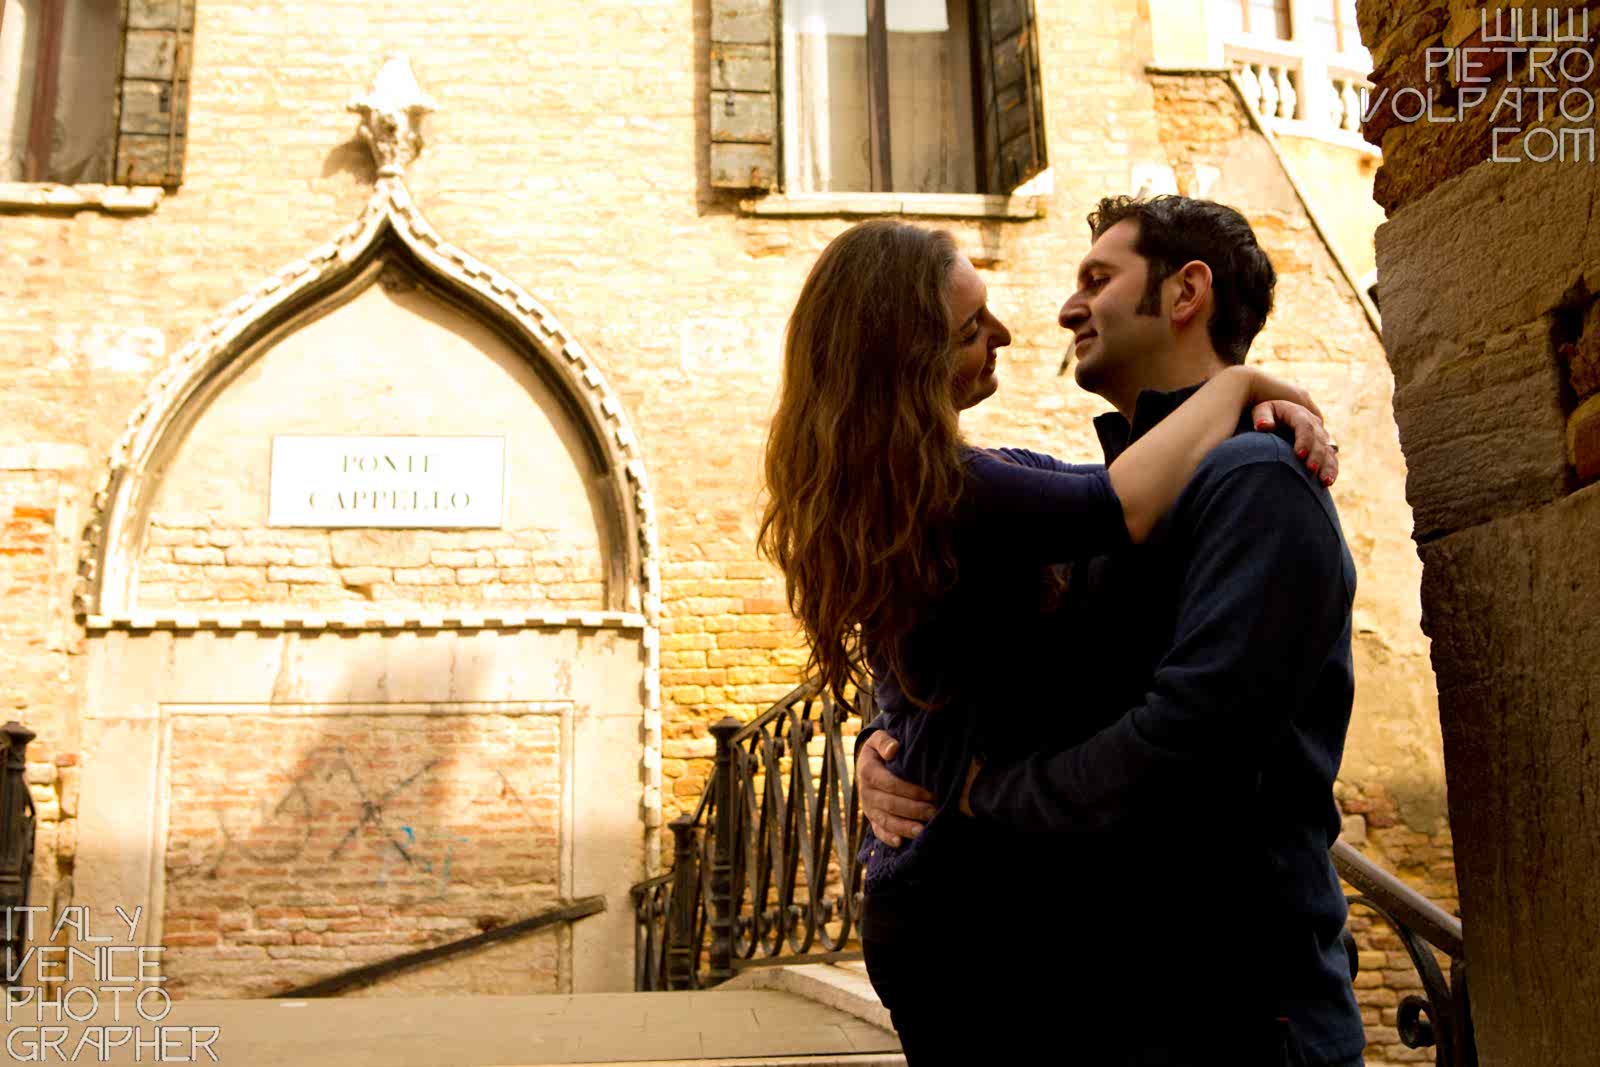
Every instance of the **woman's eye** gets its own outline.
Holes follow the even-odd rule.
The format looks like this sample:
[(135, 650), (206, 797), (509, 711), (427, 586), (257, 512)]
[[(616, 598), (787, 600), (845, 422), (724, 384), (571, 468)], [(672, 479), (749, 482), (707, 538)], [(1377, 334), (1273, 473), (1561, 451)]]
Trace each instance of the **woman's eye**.
[(960, 344), (965, 345), (969, 344), (976, 340), (978, 336), (978, 331), (974, 330), (967, 336), (960, 338)]

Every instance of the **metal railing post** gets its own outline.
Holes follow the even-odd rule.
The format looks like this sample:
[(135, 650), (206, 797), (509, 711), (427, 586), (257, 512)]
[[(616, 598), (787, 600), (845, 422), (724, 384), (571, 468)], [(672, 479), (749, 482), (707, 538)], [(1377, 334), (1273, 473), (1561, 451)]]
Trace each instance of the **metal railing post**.
[(738, 720), (729, 715), (712, 726), (711, 731), (716, 740), (715, 768), (710, 788), (715, 789), (715, 816), (709, 908), (711, 935), (709, 983), (714, 985), (733, 977), (732, 967), (736, 889), (734, 875), (737, 815), (739, 791), (735, 776), (735, 763), (732, 739), (742, 726)]
[(694, 824), (691, 815), (681, 815), (669, 824), (674, 838), (674, 862), (667, 919), (665, 957), (665, 990), (686, 990), (694, 988), (696, 978), (694, 962), (696, 956), (695, 935), (696, 893), (699, 883), (696, 859)]
[(24, 957), (27, 925), (14, 910), (27, 906), (33, 856), (36, 818), (32, 798), (25, 780), (26, 748), (36, 735), (18, 722), (10, 721), (0, 728), (5, 736), (6, 750), (3, 770), (0, 774), (0, 916), (4, 917), (5, 960), (4, 988), (9, 991), (20, 979), (20, 962)]

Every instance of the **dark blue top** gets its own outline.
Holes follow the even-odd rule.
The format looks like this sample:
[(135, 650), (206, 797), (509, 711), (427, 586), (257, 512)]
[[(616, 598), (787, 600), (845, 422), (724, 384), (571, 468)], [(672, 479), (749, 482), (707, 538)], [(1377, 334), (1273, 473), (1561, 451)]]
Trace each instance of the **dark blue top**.
[[(987, 871), (1018, 894), (1035, 893), (1041, 876), (1072, 887), (1073, 945), (1097, 956), (1092, 965), (1112, 985), (1168, 991), (1133, 1042), (1158, 1043), (1161, 1019), (1177, 1011), (1193, 1019), (1248, 1007), (1288, 1019), (1312, 1063), (1337, 1063), (1357, 1056), (1365, 1041), (1340, 935), (1347, 916), (1344, 899), (1327, 851), (1341, 825), (1331, 789), (1341, 760), (1353, 697), (1350, 608), (1357, 578), (1331, 498), (1281, 438), (1243, 432), (1212, 451), (1146, 544), (1075, 560), (1066, 609), (1072, 644), (1033, 661), (1034, 710), (1020, 716), (1011, 708), (989, 715), (1019, 735), (1024, 757), (992, 749), (970, 797), (977, 817), (946, 837), (993, 833), (1013, 851), (1009, 874)], [(1095, 421), (1109, 462), (1192, 393), (1142, 394), (1132, 425), (1115, 413)], [(1052, 723), (1057, 737), (1076, 732), (1066, 746), (1037, 743), (1039, 725)], [(940, 849), (931, 823), (914, 848)], [(1072, 680), (1069, 699), (1053, 694), (1053, 685)]]
[[(987, 734), (1001, 733), (994, 742), (1035, 741), (1015, 754), (1038, 750), (1038, 734), (1017, 735), (1018, 720), (996, 713), (1023, 698), (1034, 704), (1041, 657), (1060, 654), (1046, 618), (1051, 587), (1045, 565), (1110, 550), (1128, 542), (1124, 516), (1104, 465), (1073, 466), (1021, 448), (988, 450), (966, 449), (962, 456), (967, 479), (952, 538), (958, 573), (954, 586), (926, 608), (902, 644), (902, 672), (913, 697), (938, 706), (926, 712), (908, 700), (879, 650), (868, 650), (879, 714), (874, 726), (888, 730), (902, 745), (888, 767), (900, 777), (923, 785), (938, 796), (942, 810), (920, 837), (896, 850), (867, 837), (862, 848), (868, 893), (913, 878), (948, 879), (957, 852), (941, 842), (961, 829), (957, 802), (970, 760), (991, 747)], [(940, 868), (925, 867), (929, 855)]]

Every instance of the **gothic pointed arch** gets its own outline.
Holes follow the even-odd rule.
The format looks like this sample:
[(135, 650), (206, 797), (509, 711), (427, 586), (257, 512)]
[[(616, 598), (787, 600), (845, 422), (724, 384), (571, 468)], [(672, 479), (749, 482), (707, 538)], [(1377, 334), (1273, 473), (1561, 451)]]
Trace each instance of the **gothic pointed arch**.
[[(637, 440), (617, 396), (583, 346), (547, 307), (508, 277), (444, 240), (423, 217), (404, 182), (404, 168), (423, 147), (419, 124), (433, 102), (418, 88), (404, 57), (389, 57), (371, 92), (350, 101), (378, 169), (374, 191), (357, 218), (328, 241), (274, 273), (226, 307), (184, 344), (150, 386), (114, 447), (91, 505), (80, 548), (74, 610), (91, 638), (111, 632), (282, 631), (578, 631), (613, 630), (638, 636), (642, 711), (641, 818), (648, 829), (660, 823), (659, 573), (654, 505)], [(324, 315), (333, 315), (392, 274), (413, 280), (460, 320), (497, 337), (496, 347), (525, 369), (518, 380), (538, 383), (559, 414), (569, 455), (582, 454), (581, 474), (603, 548), (599, 602), (557, 604), (504, 600), (453, 605), (370, 603), (349, 611), (302, 604), (143, 604), (137, 599), (139, 569), (151, 506), (188, 431), (256, 359)], [(655, 868), (658, 845), (651, 833), (646, 848), (646, 867)]]
[[(293, 262), (232, 303), (179, 350), (163, 374), (154, 381), (113, 450), (82, 541), (76, 609), (90, 629), (129, 624), (142, 612), (132, 600), (143, 523), (163, 460), (197, 414), (234, 377), (242, 360), (347, 298), (383, 264), (395, 264), (414, 274), (438, 295), (506, 337), (562, 401), (583, 436), (588, 455), (603, 484), (610, 543), (617, 547), (608, 564), (604, 616), (653, 628), (660, 606), (652, 500), (635, 438), (619, 401), (585, 350), (546, 307), (505, 276), (444, 241), (420, 214), (400, 177), (383, 177), (361, 215), (334, 239)], [(172, 619), (141, 618), (143, 625), (179, 622)]]

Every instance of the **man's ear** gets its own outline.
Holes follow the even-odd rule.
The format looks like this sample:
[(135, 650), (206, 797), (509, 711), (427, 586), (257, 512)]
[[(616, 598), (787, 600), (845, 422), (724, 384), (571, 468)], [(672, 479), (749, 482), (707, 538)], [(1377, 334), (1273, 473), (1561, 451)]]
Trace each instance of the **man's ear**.
[(1212, 272), (1208, 265), (1197, 259), (1184, 264), (1171, 278), (1170, 282), (1174, 283), (1174, 300), (1172, 308), (1172, 321), (1175, 326), (1186, 326), (1203, 313), (1209, 305), (1212, 292)]

